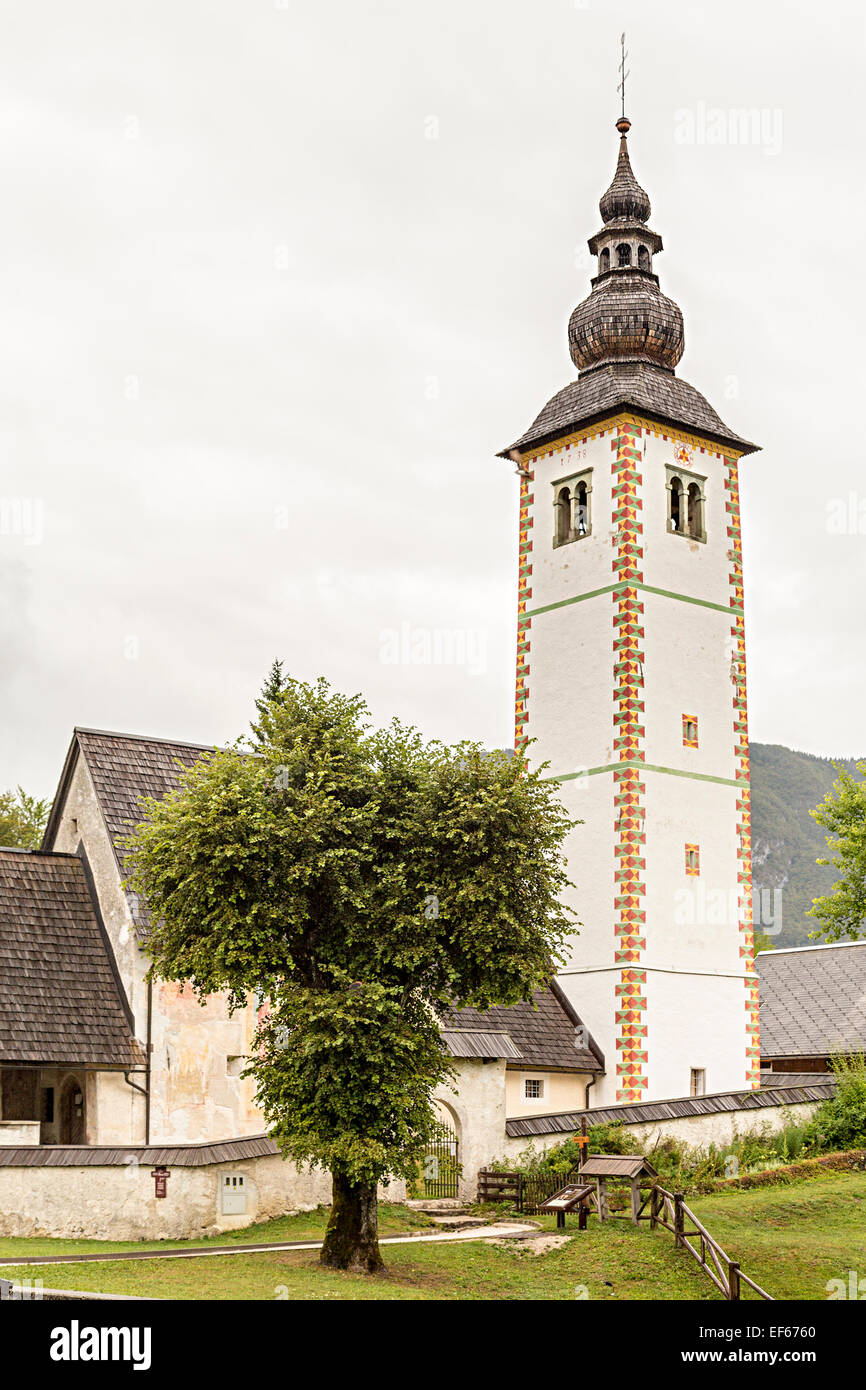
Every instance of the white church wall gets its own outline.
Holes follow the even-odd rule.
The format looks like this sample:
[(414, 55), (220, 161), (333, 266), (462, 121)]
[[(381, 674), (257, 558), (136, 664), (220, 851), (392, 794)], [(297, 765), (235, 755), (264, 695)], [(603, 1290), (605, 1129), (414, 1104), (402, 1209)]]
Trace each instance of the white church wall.
[[(570, 833), (565, 847), (569, 876), (578, 885), (563, 896), (583, 923), (570, 945), (560, 982), (605, 1053), (608, 1074), (598, 1082), (597, 1104), (684, 1094), (690, 1071), (682, 1052), (712, 1055), (713, 1088), (738, 1089), (750, 1075), (747, 1057), (745, 967), (739, 903), (746, 882), (740, 836), (749, 819), (736, 804), (745, 790), (738, 773), (735, 701), (743, 665), (736, 648), (733, 574), (735, 546), (730, 470), (719, 451), (688, 436), (626, 419), (567, 447), (545, 447), (526, 461), (533, 478), (523, 484), (522, 558), (521, 599), (524, 620), (526, 709), (518, 696), (518, 734), (537, 740), (527, 753), (534, 766), (547, 762), (569, 814), (585, 822)], [(555, 482), (592, 468), (591, 535), (563, 545), (553, 545)], [(668, 523), (670, 469), (703, 480), (705, 541), (670, 532)], [(610, 769), (631, 758), (642, 787), (633, 793)], [(627, 925), (615, 900), (625, 892), (641, 913)], [(684, 744), (683, 715), (697, 720), (697, 747)], [(686, 846), (698, 846), (699, 873), (686, 875)], [(632, 822), (619, 829), (625, 802)]]
[[(151, 1142), (183, 1143), (261, 1133), (265, 1122), (255, 1106), (253, 1082), (239, 1078), (236, 1059), (249, 1053), (256, 1020), (253, 1005), (229, 1018), (224, 995), (213, 995), (200, 1007), (190, 990), (172, 983), (154, 982), (151, 1025)], [(134, 1017), (135, 1035), (143, 1047), (146, 1043), (148, 958), (139, 945), (121, 877), (86, 762), (78, 756), (52, 848), (73, 854), (82, 843), (87, 858), (106, 930)], [(88, 1143), (144, 1142), (145, 1099), (111, 1074), (103, 1073), (90, 1086), (88, 1097)], [(133, 1079), (143, 1086), (144, 1074), (140, 1071)]]
[[(592, 1079), (592, 1074), (575, 1072), (557, 1072), (527, 1068), (519, 1070), (507, 1070), (505, 1074), (506, 1096), (506, 1117), (511, 1119), (555, 1112), (563, 1112), (583, 1108), (586, 1103), (586, 1086)], [(543, 1090), (541, 1097), (528, 1099), (525, 1094), (525, 1082), (530, 1079), (542, 1081)]]

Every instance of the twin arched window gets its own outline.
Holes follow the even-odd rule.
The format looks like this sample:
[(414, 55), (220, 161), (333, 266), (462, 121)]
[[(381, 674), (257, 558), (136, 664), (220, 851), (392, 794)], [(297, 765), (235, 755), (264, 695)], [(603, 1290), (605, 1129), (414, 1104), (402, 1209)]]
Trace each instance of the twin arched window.
[(627, 243), (622, 243), (616, 247), (617, 261), (619, 267), (626, 267), (631, 265), (632, 259), (631, 246)]
[(703, 480), (683, 478), (677, 474), (671, 474), (668, 481), (669, 499), (668, 530), (697, 540), (706, 541), (704, 506)]
[(589, 535), (591, 530), (590, 507), (591, 481), (589, 473), (554, 483), (555, 526), (554, 535), (554, 546), (559, 546)]

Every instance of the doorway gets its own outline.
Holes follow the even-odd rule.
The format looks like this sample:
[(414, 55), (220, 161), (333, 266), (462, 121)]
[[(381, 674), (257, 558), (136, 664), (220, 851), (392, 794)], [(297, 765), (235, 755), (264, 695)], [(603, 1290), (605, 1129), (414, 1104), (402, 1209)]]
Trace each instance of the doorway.
[(63, 1145), (82, 1145), (86, 1142), (84, 1094), (78, 1081), (73, 1077), (68, 1077), (62, 1086), (59, 1111), (59, 1143)]

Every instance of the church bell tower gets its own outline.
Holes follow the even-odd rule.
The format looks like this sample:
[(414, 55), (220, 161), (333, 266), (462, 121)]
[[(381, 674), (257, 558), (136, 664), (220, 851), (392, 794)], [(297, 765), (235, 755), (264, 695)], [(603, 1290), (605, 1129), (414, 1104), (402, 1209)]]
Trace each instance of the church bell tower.
[(628, 145), (629, 121), (622, 115), (616, 175), (599, 202), (602, 226), (587, 243), (598, 264), (589, 295), (572, 312), (567, 337), (577, 377), (549, 401), (531, 426), (503, 456), (515, 461), (521, 479), (515, 747), (535, 766), (545, 762), (576, 825), (566, 841), (571, 906), (580, 922), (559, 981), (605, 1054), (606, 1072), (594, 1093), (594, 1104), (643, 1101), (759, 1085), (758, 1010), (751, 913), (750, 806), (743, 588), (738, 479), (739, 459), (757, 447), (732, 432), (702, 395), (674, 372), (684, 352), (683, 313), (661, 290), (655, 266), (663, 241), (649, 226), (651, 201), (632, 173)]

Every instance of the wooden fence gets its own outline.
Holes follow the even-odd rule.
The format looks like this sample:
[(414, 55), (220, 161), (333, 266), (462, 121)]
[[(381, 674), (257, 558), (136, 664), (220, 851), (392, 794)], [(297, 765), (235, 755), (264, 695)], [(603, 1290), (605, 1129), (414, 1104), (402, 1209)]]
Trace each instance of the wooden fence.
[[(674, 1234), (676, 1246), (687, 1249), (725, 1298), (730, 1301), (741, 1301), (743, 1285), (749, 1286), (762, 1300), (775, 1301), (773, 1297), (742, 1271), (738, 1262), (730, 1259), (719, 1243), (714, 1239), (686, 1204), (682, 1193), (673, 1194), (655, 1184), (650, 1193), (650, 1229), (660, 1226)], [(699, 1248), (691, 1243), (690, 1236), (700, 1241)], [(695, 1229), (686, 1230), (686, 1220), (691, 1222)]]
[[(742, 1271), (738, 1262), (732, 1260), (686, 1204), (682, 1194), (670, 1192), (654, 1183), (648, 1199), (649, 1215), (643, 1214), (648, 1202), (645, 1198), (638, 1215), (638, 1220), (649, 1220), (651, 1229), (662, 1227), (674, 1235), (676, 1245), (687, 1250), (727, 1300), (740, 1301), (743, 1297), (743, 1285), (751, 1289), (761, 1300), (774, 1301), (773, 1297)], [(565, 1185), (582, 1182), (579, 1173), (523, 1175), (517, 1172), (500, 1172), (482, 1169), (478, 1175), (478, 1202), (507, 1201), (523, 1214), (536, 1214), (540, 1204)]]
[(523, 1214), (536, 1214), (539, 1206), (561, 1188), (567, 1185), (582, 1182), (577, 1172), (524, 1175), (516, 1172), (497, 1172), (490, 1170), (480, 1170), (478, 1176), (477, 1199), (479, 1203), (502, 1201), (507, 1201)]

